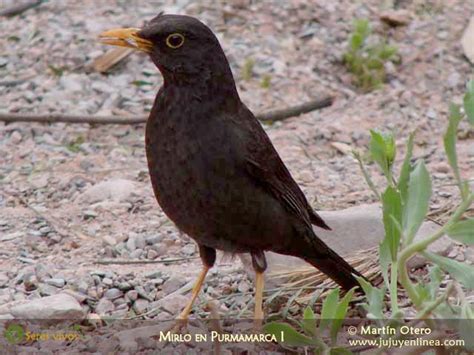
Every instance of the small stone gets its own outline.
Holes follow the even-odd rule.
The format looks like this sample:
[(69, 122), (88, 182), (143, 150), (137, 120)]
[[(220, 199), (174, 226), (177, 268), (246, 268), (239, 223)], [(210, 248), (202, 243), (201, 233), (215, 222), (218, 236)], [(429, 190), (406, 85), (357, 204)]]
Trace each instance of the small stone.
[(188, 297), (181, 295), (173, 295), (173, 297), (166, 297), (158, 302), (160, 307), (169, 313), (173, 315), (178, 314), (184, 307), (187, 303), (188, 301)]
[(162, 238), (160, 235), (153, 235), (145, 237), (145, 240), (148, 245), (152, 245), (160, 242)]
[(144, 249), (146, 245), (146, 243), (145, 238), (141, 235), (139, 235), (135, 237), (135, 244), (137, 248)]
[(8, 286), (9, 281), (9, 277), (8, 277), (7, 273), (3, 272), (0, 272), (0, 288), (2, 288)]
[(143, 299), (138, 299), (134, 302), (133, 306), (133, 310), (138, 314), (141, 314), (145, 312), (147, 310), (149, 303), (147, 300)]
[(170, 278), (164, 283), (162, 287), (162, 292), (163, 290), (164, 294), (169, 294), (175, 291), (181, 287), (186, 281), (184, 277), (184, 276), (177, 274)]
[(114, 304), (109, 300), (105, 298), (102, 298), (97, 304), (95, 308), (95, 312), (100, 315), (103, 315), (112, 312), (115, 308)]
[(113, 283), (113, 280), (107, 277), (105, 277), (102, 281), (104, 285), (109, 287), (113, 285), (114, 281)]
[(14, 306), (10, 310), (10, 312), (14, 317), (22, 319), (82, 319), (84, 316), (81, 306), (74, 297), (64, 293), (45, 297)]
[(80, 281), (77, 286), (77, 289), (80, 293), (87, 294), (87, 293), (89, 286), (86, 281)]
[(151, 272), (145, 273), (144, 276), (145, 278), (152, 279), (160, 278), (162, 276), (162, 272), (160, 271), (153, 271)]
[(115, 246), (117, 244), (117, 240), (113, 237), (107, 234), (101, 237), (105, 244), (109, 245), (110, 246)]
[(190, 256), (194, 254), (196, 249), (195, 244), (186, 244), (181, 250), (183, 254)]
[(157, 253), (157, 257), (159, 257), (167, 254), (168, 250), (168, 248), (165, 244), (161, 243), (153, 245), (152, 245), (151, 249), (155, 251)]
[(65, 286), (65, 280), (60, 278), (53, 278), (49, 279), (46, 279), (45, 282), (46, 283), (49, 285), (59, 288), (61, 288)]
[(123, 296), (123, 292), (120, 289), (116, 288), (112, 288), (110, 289), (109, 289), (105, 292), (104, 297), (110, 300), (114, 300), (115, 299)]
[(133, 301), (137, 300), (138, 296), (138, 292), (135, 290), (129, 290), (125, 295), (126, 299), (131, 300), (129, 301)]
[(156, 259), (158, 257), (158, 253), (154, 250), (153, 249), (149, 249), (147, 252), (147, 259), (152, 260)]
[(461, 41), (462, 47), (465, 55), (472, 64), (474, 64), (474, 16), (471, 16), (469, 23), (464, 32)]
[(238, 291), (242, 293), (244, 293), (248, 292), (250, 288), (248, 282), (244, 281), (241, 281), (238, 286)]
[(41, 296), (49, 296), (57, 294), (59, 291), (60, 290), (56, 287), (46, 284), (43, 283), (39, 285), (38, 290)]
[(10, 136), (10, 142), (15, 145), (20, 143), (22, 140), (22, 135), (16, 130), (12, 132)]
[(411, 14), (407, 10), (399, 9), (397, 10), (389, 10), (384, 12), (380, 15), (380, 19), (391, 26), (404, 26), (408, 24), (411, 20)]
[(134, 251), (130, 253), (130, 258), (133, 259), (138, 259), (142, 256), (143, 252), (143, 250), (141, 249), (138, 249), (134, 250)]
[(121, 282), (116, 286), (122, 291), (126, 291), (131, 289), (134, 287), (128, 282)]
[(35, 274), (33, 273), (28, 273), (24, 275), (23, 279), (23, 283), (26, 291), (31, 291), (35, 290), (38, 286), (38, 280)]

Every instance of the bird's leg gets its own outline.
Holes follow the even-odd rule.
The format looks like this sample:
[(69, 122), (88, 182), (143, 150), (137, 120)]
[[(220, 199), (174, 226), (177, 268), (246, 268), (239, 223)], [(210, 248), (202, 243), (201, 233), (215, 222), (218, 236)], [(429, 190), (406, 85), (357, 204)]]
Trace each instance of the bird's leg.
[(267, 265), (264, 253), (261, 251), (251, 253), (253, 267), (256, 272), (255, 285), (255, 305), (254, 316), (255, 326), (256, 330), (260, 330), (264, 319), (263, 306), (262, 307), (263, 301), (264, 279), (264, 272), (267, 267)]
[(197, 280), (194, 286), (192, 291), (192, 295), (190, 300), (186, 306), (177, 318), (179, 327), (180, 326), (186, 325), (190, 313), (191, 313), (194, 302), (199, 294), (203, 284), (208, 271), (214, 264), (216, 257), (216, 251), (213, 249), (205, 246), (199, 245), (199, 250), (201, 259), (203, 263), (203, 268), (199, 275)]
[(183, 321), (187, 321), (188, 318), (190, 313), (191, 313), (194, 302), (197, 297), (198, 296), (203, 284), (208, 271), (210, 268), (206, 265), (204, 265), (193, 288), (192, 293), (191, 299), (190, 300), (187, 304), (186, 306), (177, 318), (179, 320)]

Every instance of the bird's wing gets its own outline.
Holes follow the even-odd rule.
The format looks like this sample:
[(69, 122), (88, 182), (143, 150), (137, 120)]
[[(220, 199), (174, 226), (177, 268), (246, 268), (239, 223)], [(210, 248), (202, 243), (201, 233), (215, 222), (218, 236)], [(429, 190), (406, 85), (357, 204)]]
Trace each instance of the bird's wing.
[(243, 159), (246, 170), (253, 180), (259, 185), (274, 196), (289, 211), (298, 217), (308, 225), (313, 224), (325, 229), (330, 229), (320, 216), (314, 211), (307, 201), (303, 193), (284, 164), (267, 135), (259, 123), (248, 109), (244, 106), (236, 117), (236, 121), (240, 121), (235, 125), (243, 130), (240, 135), (240, 139), (244, 141), (240, 146), (243, 151)]

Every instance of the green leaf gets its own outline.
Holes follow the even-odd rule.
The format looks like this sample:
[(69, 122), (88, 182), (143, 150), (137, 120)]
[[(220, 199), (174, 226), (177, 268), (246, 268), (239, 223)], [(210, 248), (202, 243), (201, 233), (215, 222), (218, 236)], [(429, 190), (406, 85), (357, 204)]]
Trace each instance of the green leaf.
[(467, 91), (464, 97), (463, 102), (464, 106), (464, 110), (471, 125), (474, 125), (474, 80), (470, 80), (467, 85)]
[(331, 321), (334, 317), (337, 308), (339, 297), (339, 288), (335, 288), (327, 295), (322, 304), (321, 314), (320, 317), (321, 317), (319, 327), (320, 332), (323, 332), (327, 328)]
[(275, 322), (271, 322), (264, 325), (263, 329), (265, 333), (274, 335), (277, 339), (279, 343), (283, 343), (290, 346), (314, 346), (317, 344), (316, 341), (304, 335), (297, 332), (294, 328), (289, 325), (284, 323)]
[(452, 238), (464, 244), (470, 245), (474, 245), (474, 219), (466, 219), (458, 222), (448, 229), (447, 234)]
[(369, 21), (365, 19), (357, 19), (354, 23), (354, 31), (359, 34), (365, 39), (370, 33), (370, 30)]
[(355, 51), (359, 50), (362, 46), (364, 40), (363, 36), (359, 33), (354, 33), (351, 38), (350, 42), (350, 46), (352, 51)]
[(385, 233), (385, 237), (382, 243), (387, 243), (389, 248), (392, 261), (396, 261), (400, 240), (400, 231), (396, 223), (397, 221), (399, 226), (402, 222), (402, 205), (400, 193), (395, 189), (389, 186), (382, 195), (383, 213), (383, 218)]
[(462, 117), (459, 106), (451, 103), (450, 107), (449, 122), (447, 130), (444, 136), (444, 145), (446, 154), (448, 158), (448, 161), (452, 169), (462, 196), (464, 198), (467, 194), (468, 186), (462, 183), (457, 160), (456, 144), (457, 138), (457, 129)]
[(429, 206), (429, 201), (432, 193), (431, 186), (431, 180), (429, 174), (423, 161), (421, 159), (415, 166), (412, 172), (411, 171), (408, 187), (408, 191), (407, 202), (404, 211), (404, 233), (408, 244), (412, 241), (423, 221), (427, 213)]
[(437, 295), (439, 288), (440, 285), (444, 277), (444, 274), (441, 269), (438, 265), (433, 265), (429, 270), (429, 276), (430, 280), (427, 286), (431, 299), (435, 299)]
[(316, 318), (314, 313), (312, 309), (309, 306), (305, 308), (303, 315), (303, 319), (302, 326), (305, 333), (310, 335), (313, 336), (316, 334)]
[(415, 132), (412, 132), (409, 136), (408, 142), (406, 146), (406, 152), (402, 166), (398, 183), (398, 189), (401, 195), (402, 203), (405, 204), (407, 199), (408, 189), (409, 178), (411, 170), (411, 160), (413, 152), (414, 140)]
[(436, 264), (442, 269), (450, 274), (461, 283), (468, 289), (474, 289), (474, 266), (465, 263), (461, 263), (455, 260), (448, 258), (435, 254), (427, 252), (422, 253), (427, 259)]
[(378, 288), (373, 286), (367, 281), (363, 277), (355, 276), (362, 288), (366, 296), (368, 306), (367, 309), (368, 312), (367, 317), (371, 319), (384, 319), (383, 311), (384, 303), (384, 298), (386, 291), (386, 287)]
[(334, 314), (334, 318), (331, 325), (331, 338), (334, 345), (337, 339), (337, 335), (342, 325), (344, 319), (347, 313), (349, 303), (353, 296), (356, 286), (349, 291), (345, 295), (342, 299), (338, 304), (336, 310)]
[(392, 259), (391, 254), (390, 247), (387, 239), (383, 238), (385, 239), (380, 243), (379, 248), (379, 261), (383, 278), (386, 286), (390, 285), (389, 284), (389, 279), (388, 270)]
[[(391, 177), (391, 166), (395, 158), (395, 143), (393, 135), (382, 135), (381, 133), (371, 130), (370, 150), (373, 160), (377, 162), (386, 177), (389, 178)], [(391, 181), (388, 182), (391, 183)]]

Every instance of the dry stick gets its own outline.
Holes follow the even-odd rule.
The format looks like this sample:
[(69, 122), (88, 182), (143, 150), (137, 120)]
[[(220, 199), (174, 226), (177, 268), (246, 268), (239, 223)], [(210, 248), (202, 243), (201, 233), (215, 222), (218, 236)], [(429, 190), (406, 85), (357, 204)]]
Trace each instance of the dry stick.
[[(54, 114), (40, 114), (4, 113), (0, 113), (0, 121), (9, 122), (28, 122), (51, 123), (61, 122), (72, 123), (107, 124), (136, 124), (145, 123), (148, 116), (144, 115), (134, 116), (88, 116), (76, 115)], [(272, 111), (256, 115), (256, 118), (263, 121), (278, 121), (327, 107), (331, 105), (333, 101), (333, 97), (327, 95), (326, 97), (302, 104), (290, 107), (286, 109)]]
[(0, 16), (4, 16), (6, 17), (18, 15), (31, 8), (33, 8), (39, 5), (44, 1), (42, 0), (32, 0), (18, 5), (14, 5), (10, 7), (8, 7), (2, 10), (0, 10)]
[(184, 261), (195, 259), (197, 259), (200, 257), (191, 257), (187, 258), (178, 258), (174, 259), (156, 260), (103, 260), (99, 260), (94, 263), (104, 265), (117, 264), (121, 265), (134, 264), (147, 264), (166, 263), (170, 263)]

